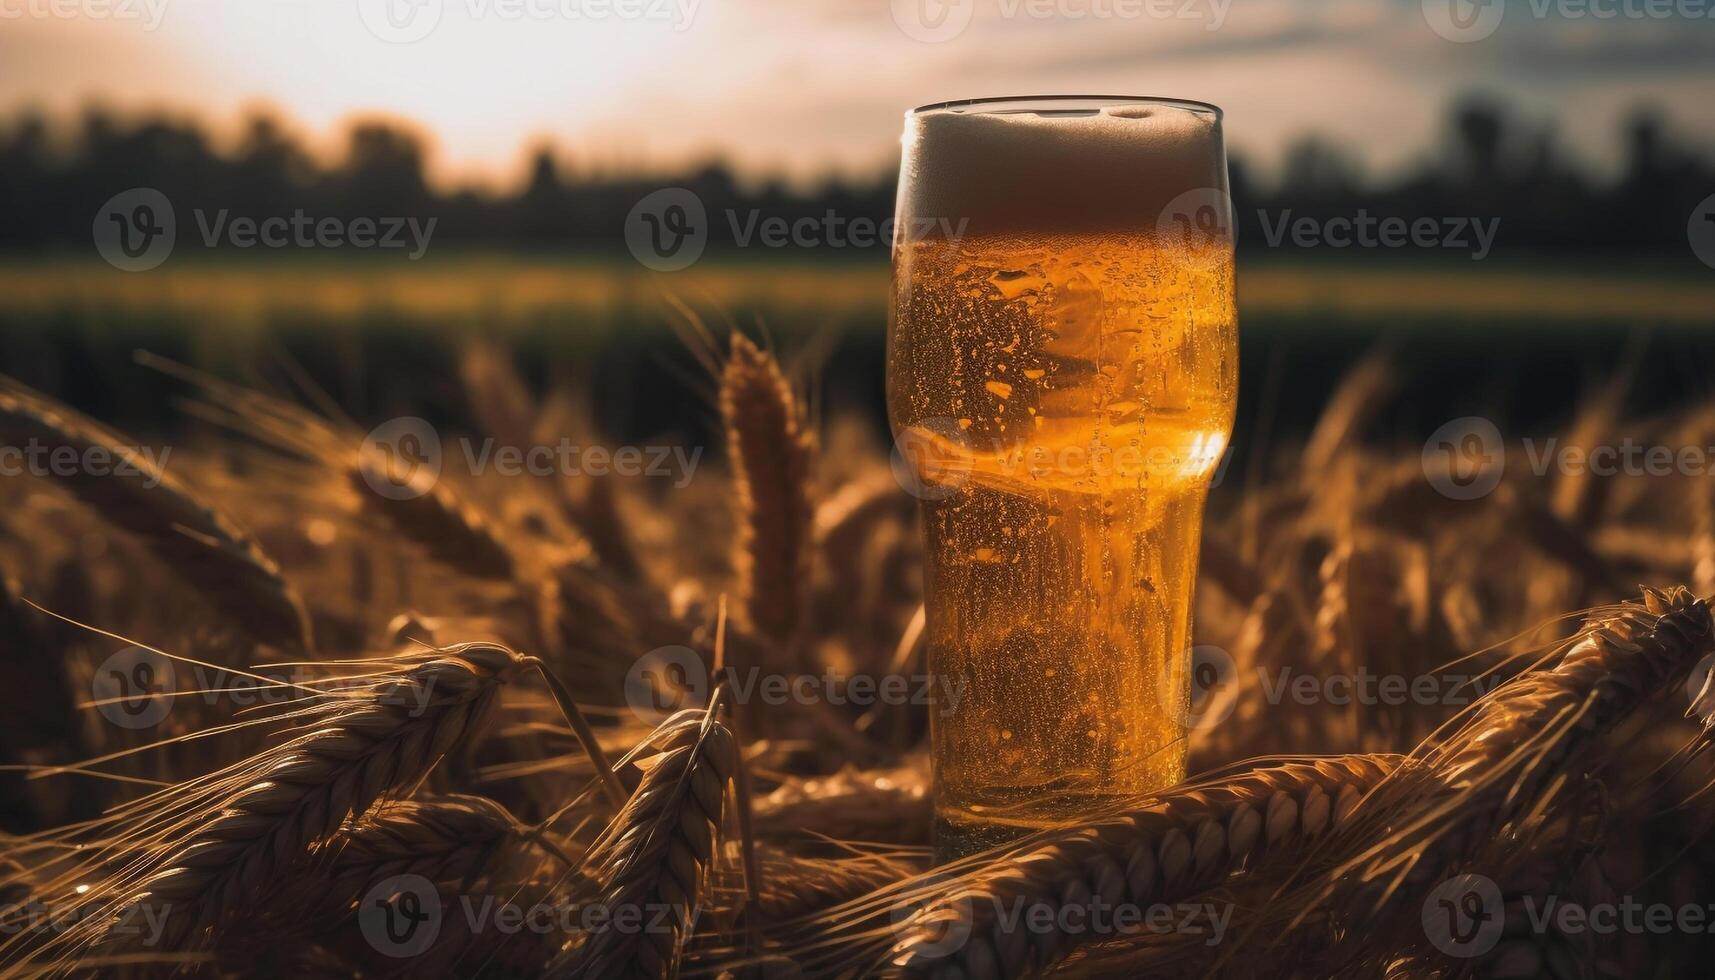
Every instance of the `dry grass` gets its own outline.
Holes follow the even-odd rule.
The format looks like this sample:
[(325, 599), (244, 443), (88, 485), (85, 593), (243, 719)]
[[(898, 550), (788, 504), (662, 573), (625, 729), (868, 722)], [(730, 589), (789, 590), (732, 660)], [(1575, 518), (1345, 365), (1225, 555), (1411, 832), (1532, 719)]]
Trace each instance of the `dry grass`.
[[(730, 472), (667, 494), (636, 481), (446, 476), (406, 502), (369, 491), (361, 422), (182, 372), (204, 395), (191, 411), (240, 437), (187, 439), (159, 486), (97, 478), (0, 480), (0, 706), (0, 820), (0, 972), (246, 975), (264, 957), (291, 975), (925, 977), (1688, 975), (1709, 960), (1707, 935), (1625, 936), (1608, 943), (1520, 926), (1529, 900), (1709, 903), (1714, 773), (1703, 722), (1683, 717), (1693, 666), (1715, 650), (1709, 606), (1675, 583), (1710, 589), (1714, 497), (1697, 478), (1508, 480), (1488, 498), (1454, 502), (1429, 489), (1415, 451), (1382, 452), (1366, 439), (1402, 365), (1370, 359), (1335, 394), (1300, 456), (1259, 462), (1260, 481), (1216, 500), (1208, 522), (1197, 611), (1198, 640), (1232, 653), (1236, 675), (1210, 702), (1223, 720), (1191, 732), (1192, 780), (948, 867), (929, 868), (930, 793), (923, 708), (743, 703), (734, 688), (685, 704), (698, 678), (632, 670), (652, 648), (683, 645), (705, 673), (729, 663), (780, 672), (907, 673), (920, 667), (921, 598), (912, 507), (887, 476), (884, 451), (839, 418), (815, 428), (774, 355), (737, 336), (715, 371)], [(527, 392), (503, 347), (481, 347), (460, 365), (474, 428), (503, 442), (592, 437), (574, 391)], [(1428, 941), (1420, 913), (1436, 884), (1471, 871), (1491, 877), (1507, 901), (1506, 934), (1483, 957), (1451, 960)], [(1015, 929), (996, 909), (1192, 903), (1228, 908), (1231, 926), (1215, 945), (1203, 933)], [(124, 636), (144, 637), (174, 669), (166, 718), (132, 730), (87, 697)], [(1578, 411), (1567, 441), (1698, 443), (1712, 413), (1627, 420), (1622, 377)], [(0, 388), (0, 436), (89, 449), (131, 440), (10, 383)], [(1280, 670), (1321, 683), (1366, 672), (1434, 680), (1428, 701), (1299, 704), (1268, 695)], [(426, 881), (442, 908), (431, 943), (403, 958), (374, 938), (369, 908), (407, 909), (400, 879)], [(551, 928), (505, 930), (463, 914), (470, 907), (531, 909)], [(23, 597), (107, 632), (76, 628), (42, 614)], [(144, 911), (161, 914), (159, 931), (127, 931)], [(602, 916), (628, 908), (643, 916), (633, 929)], [(45, 928), (32, 907), (64, 914)]]

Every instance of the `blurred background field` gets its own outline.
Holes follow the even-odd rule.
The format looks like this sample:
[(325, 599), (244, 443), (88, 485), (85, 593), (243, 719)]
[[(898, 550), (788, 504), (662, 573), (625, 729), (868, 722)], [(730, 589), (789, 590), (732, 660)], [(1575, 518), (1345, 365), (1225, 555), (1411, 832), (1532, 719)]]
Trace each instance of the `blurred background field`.
[[(95, 413), (147, 431), (174, 418), (163, 380), (131, 364), (130, 351), (144, 349), (250, 381), (286, 363), (303, 368), (356, 418), (385, 418), (404, 405), (456, 418), (458, 353), (472, 339), (494, 340), (513, 352), (522, 376), (541, 387), (564, 380), (588, 391), (603, 429), (619, 439), (669, 435), (707, 445), (713, 417), (699, 369), (674, 331), (686, 306), (714, 324), (729, 318), (774, 340), (826, 414), (852, 413), (883, 429), (882, 381), (889, 278), (885, 253), (861, 253), (833, 259), (713, 256), (680, 273), (651, 273), (626, 256), (454, 249), (408, 263), (370, 254), (353, 257), (220, 255), (175, 262), (140, 276), (82, 257), (12, 258), (0, 265), (0, 367)], [(1409, 445), (1451, 417), (1475, 412), (1527, 431), (1545, 431), (1564, 421), (1584, 396), (1621, 365), (1647, 379), (1631, 395), (1638, 411), (1662, 411), (1706, 397), (1715, 336), (1715, 276), (1593, 255), (1478, 263), (1348, 260), (1330, 257), (1246, 262), (1239, 273), (1243, 389), (1238, 446), (1261, 428), (1283, 438), (1306, 432), (1336, 381), (1371, 348), (1388, 346), (1402, 367), (1403, 398), (1372, 436)]]
[[(0, 228), (0, 369), (95, 413), (146, 430), (172, 417), (160, 380), (130, 365), (130, 352), (141, 347), (246, 380), (283, 363), (301, 367), (357, 418), (387, 418), (401, 404), (456, 419), (456, 357), (470, 338), (504, 341), (525, 377), (542, 390), (561, 380), (585, 390), (604, 430), (626, 440), (670, 433), (705, 445), (712, 417), (694, 360), (672, 332), (687, 308), (715, 324), (738, 322), (775, 342), (823, 413), (853, 411), (879, 431), (889, 268), (886, 243), (856, 247), (820, 221), (880, 223), (892, 215), (894, 167), (808, 179), (743, 166), (716, 151), (665, 168), (599, 164), (551, 140), (514, 148), (527, 161), (521, 181), (461, 181), (437, 175), (437, 133), (403, 119), (369, 115), (350, 120), (330, 148), (275, 110), (252, 109), (233, 127), (200, 116), (89, 105), (57, 112), (28, 107), (0, 119), (0, 179), (9, 218)], [(1449, 417), (1477, 413), (1519, 430), (1547, 431), (1620, 364), (1635, 370), (1637, 410), (1664, 410), (1705, 397), (1715, 321), (1715, 276), (1688, 241), (1688, 224), (1715, 187), (1715, 166), (1702, 133), (1645, 100), (1610, 123), (1605, 163), (1563, 145), (1560, 121), (1492, 94), (1465, 93), (1444, 104), (1434, 134), (1415, 161), (1383, 170), (1365, 161), (1365, 147), (1311, 130), (1290, 138), (1266, 167), (1242, 126), (1233, 127), (1232, 190), (1237, 226), (1243, 391), (1237, 446), (1257, 431), (1288, 440), (1308, 430), (1326, 394), (1354, 361), (1379, 344), (1396, 349), (1406, 391), (1375, 438), (1415, 445)], [(418, 258), (407, 249), (233, 247), (204, 230), (223, 212), (232, 218), (404, 218), (433, 227)], [(167, 262), (146, 272), (120, 272), (98, 258), (90, 227), (113, 195), (139, 186), (161, 191), (176, 211), (177, 241)], [(621, 234), (630, 211), (652, 191), (685, 187), (707, 208), (706, 252), (686, 270), (656, 273), (632, 257)], [(1365, 217), (1433, 221), (1446, 239), (1439, 247), (1344, 247), (1282, 238), (1282, 228), (1308, 218), (1317, 229)], [(812, 222), (818, 241), (772, 248), (740, 231), (761, 221)], [(1492, 228), (1492, 243), (1479, 246), (1472, 222)]]

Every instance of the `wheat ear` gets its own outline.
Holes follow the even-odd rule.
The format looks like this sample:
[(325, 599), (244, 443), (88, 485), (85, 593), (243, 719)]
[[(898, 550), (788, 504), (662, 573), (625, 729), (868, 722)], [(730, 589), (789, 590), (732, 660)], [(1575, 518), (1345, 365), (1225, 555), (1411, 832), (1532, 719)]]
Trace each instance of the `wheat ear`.
[(508, 842), (523, 839), (527, 829), (500, 804), (485, 797), (455, 794), (386, 803), (340, 832), (326, 855), (290, 875), (277, 889), (272, 906), (289, 911), (313, 908), (312, 917), (342, 917), (350, 913), (365, 893), (378, 882), (399, 875), (416, 875), (434, 883), (462, 881), (483, 869), (496, 850)]
[(440, 651), (436, 656), (342, 704), (312, 730), (237, 767), (234, 775), (252, 777), (223, 803), (218, 816), (199, 824), (160, 859), (148, 862), (149, 873), (122, 898), (102, 938), (122, 948), (134, 948), (131, 908), (150, 907), (164, 913), (166, 926), (155, 948), (165, 951), (202, 947), (209, 930), (272, 884), (279, 872), (335, 833), (347, 819), (421, 780), (440, 758), (474, 730), (495, 703), (501, 683), (523, 667), (520, 656), (498, 645), (473, 644)]
[[(626, 806), (592, 846), (587, 864), (591, 876), (600, 883), (600, 905), (607, 910), (609, 922), (592, 930), (549, 973), (559, 977), (662, 978), (676, 975), (683, 945), (693, 927), (700, 907), (704, 883), (719, 844), (723, 804), (738, 764), (738, 746), (728, 729), (714, 718), (712, 709), (683, 711), (664, 722), (654, 737), (660, 754), (655, 756)], [(622, 928), (626, 917), (633, 917), (642, 928)]]
[(829, 839), (910, 846), (928, 844), (928, 831), (933, 819), (928, 760), (923, 756), (910, 756), (897, 767), (868, 770), (850, 768), (825, 776), (786, 779), (771, 792), (758, 798), (753, 819), (758, 836), (779, 841), (823, 841)]
[(464, 574), (496, 581), (513, 581), (517, 574), (517, 562), (512, 550), (495, 527), (472, 505), (463, 499), (445, 479), (408, 483), (411, 495), (383, 495), (373, 488), (394, 484), (394, 477), (387, 473), (388, 462), (378, 453), (358, 450), (346, 472), (347, 482), (365, 509), (379, 516), (391, 529), (427, 553), (433, 559)]
[[(1389, 837), (1387, 853), (1368, 855), (1361, 878), (1372, 881), (1403, 864), (1435, 865), (1437, 857), (1468, 851), (1467, 845), (1491, 839), (1500, 827), (1540, 806), (1543, 795), (1565, 787), (1564, 768), (1568, 757), (1660, 693), (1682, 682), (1698, 659), (1715, 648), (1715, 626), (1708, 604), (1681, 587), (1665, 592), (1645, 588), (1642, 602), (1629, 602), (1600, 611), (1545, 664), (1502, 685), (1476, 705), (1446, 737), (1434, 740), (1417, 754), (1436, 777), (1432, 784), (1415, 781), (1398, 787), (1408, 798), (1426, 790), (1438, 798), (1414, 810), (1414, 819)], [(1378, 794), (1378, 804), (1387, 801), (1395, 787), (1387, 785)]]
[(776, 850), (766, 850), (759, 853), (759, 898), (757, 910), (765, 922), (785, 922), (828, 909), (913, 876), (920, 869), (905, 859), (885, 853), (863, 853), (831, 858), (807, 857)]
[(733, 564), (739, 577), (741, 605), (750, 630), (786, 647), (794, 642), (804, 624), (814, 512), (809, 488), (814, 456), (814, 437), (805, 427), (797, 402), (774, 357), (735, 332), (722, 378), (720, 403), (734, 479), (738, 532)]
[(186, 486), (136, 450), (137, 443), (10, 379), (0, 379), (0, 440), (20, 445), (33, 442), (54, 451), (70, 448), (81, 460), (100, 456), (112, 462), (100, 473), (81, 467), (61, 478), (65, 486), (104, 520), (142, 539), (154, 554), (209, 600), (212, 606), (257, 641), (290, 650), (311, 649), (310, 625), (303, 603), (275, 563), (266, 556), (256, 540), (225, 515), (198, 499)]
[[(1016, 847), (949, 866), (942, 874), (977, 869), (938, 886), (937, 896), (908, 919), (891, 955), (891, 968), (903, 976), (995, 980), (1033, 975), (1092, 939), (1089, 934), (1020, 928), (1026, 920), (1011, 921), (1004, 913), (1013, 907), (1033, 908), (1149, 906), (1183, 898), (1218, 885), (1234, 873), (1327, 832), (1350, 815), (1364, 795), (1399, 765), (1397, 755), (1354, 755), (1258, 769), (1207, 782), (1196, 782), (1163, 794), (1144, 808), (1079, 828), (1040, 835)], [(951, 953), (944, 948), (950, 926), (969, 937)]]
[(1383, 933), (1416, 913), (1425, 889), (1450, 876), (1487, 842), (1504, 839), (1537, 814), (1549, 811), (1580, 783), (1568, 761), (1654, 697), (1681, 684), (1699, 658), (1715, 650), (1715, 627), (1708, 604), (1679, 587), (1665, 592), (1645, 588), (1642, 600), (1596, 610), (1576, 635), (1548, 652), (1533, 668), (1497, 688), (1414, 753), (1410, 777), (1385, 780), (1368, 798), (1361, 813), (1296, 874), (1280, 885), (1270, 906), (1303, 917), (1311, 909), (1333, 908), (1348, 917), (1348, 926)]

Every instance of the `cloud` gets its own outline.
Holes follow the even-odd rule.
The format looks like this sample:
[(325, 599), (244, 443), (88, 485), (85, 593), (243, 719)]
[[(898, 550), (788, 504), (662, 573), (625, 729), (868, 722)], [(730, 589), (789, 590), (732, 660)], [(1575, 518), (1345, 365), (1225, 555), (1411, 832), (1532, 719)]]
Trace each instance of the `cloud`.
[(1507, 49), (1506, 63), (1514, 75), (1548, 77), (1576, 75), (1587, 79), (1604, 76), (1675, 73), (1687, 68), (1709, 69), (1715, 62), (1715, 21), (1622, 21), (1552, 20), (1527, 23), (1511, 30), (1506, 24), (1494, 39)]

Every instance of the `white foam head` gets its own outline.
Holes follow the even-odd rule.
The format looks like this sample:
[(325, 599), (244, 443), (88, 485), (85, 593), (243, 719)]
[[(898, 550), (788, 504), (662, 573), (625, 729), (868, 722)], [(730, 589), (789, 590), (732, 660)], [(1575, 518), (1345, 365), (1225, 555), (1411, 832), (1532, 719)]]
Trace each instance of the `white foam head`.
[(1219, 109), (1165, 99), (1008, 99), (930, 107), (907, 114), (898, 209), (901, 235), (942, 218), (953, 226), (966, 219), (965, 235), (1050, 235), (1101, 232), (1153, 232), (1169, 203), (1193, 191), (1227, 193), (1227, 179)]

